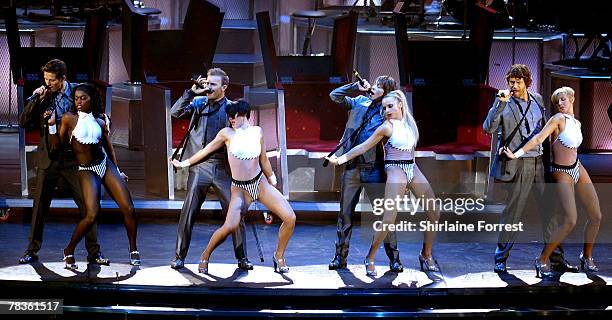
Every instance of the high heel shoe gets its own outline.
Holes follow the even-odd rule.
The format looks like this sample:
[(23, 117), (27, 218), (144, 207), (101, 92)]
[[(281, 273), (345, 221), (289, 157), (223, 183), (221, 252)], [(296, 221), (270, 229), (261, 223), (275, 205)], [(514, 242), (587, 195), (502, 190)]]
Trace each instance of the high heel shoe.
[(592, 257), (585, 257), (583, 253), (580, 253), (579, 257), (581, 270), (587, 272), (598, 272), (599, 270), (597, 266), (596, 266)]
[(430, 258), (426, 258), (421, 254), (419, 254), (419, 260), (420, 268), (422, 272), (439, 272), (440, 270), (437, 260), (435, 260), (432, 255)]
[(208, 274), (208, 260), (200, 260), (200, 261), (198, 265), (198, 272), (204, 274)]
[(64, 252), (63, 260), (65, 263), (65, 269), (70, 270), (77, 270), (78, 268), (73, 254), (68, 254), (67, 256)]
[(135, 250), (136, 251), (131, 251), (129, 255), (130, 257), (130, 265), (136, 266), (140, 266), (141, 265), (141, 261), (140, 257), (139, 252)]
[[(289, 268), (286, 264), (285, 258), (277, 259), (275, 255), (273, 255), (273, 259), (272, 257), (275, 272), (281, 273), (285, 273), (289, 272)], [(281, 267), (280, 262), (284, 262), (285, 264), (283, 267), (282, 265)]]
[(536, 277), (545, 280), (551, 280), (555, 278), (555, 274), (551, 269), (549, 264), (541, 264), (538, 257), (537, 259), (536, 257), (534, 265), (536, 273)]
[[(372, 277), (373, 277), (377, 276), (377, 272), (375, 268), (375, 261), (368, 261), (368, 259), (366, 258), (364, 258), (364, 263), (366, 271), (366, 275)], [(368, 268), (370, 266), (374, 266), (374, 269), (372, 270)]]

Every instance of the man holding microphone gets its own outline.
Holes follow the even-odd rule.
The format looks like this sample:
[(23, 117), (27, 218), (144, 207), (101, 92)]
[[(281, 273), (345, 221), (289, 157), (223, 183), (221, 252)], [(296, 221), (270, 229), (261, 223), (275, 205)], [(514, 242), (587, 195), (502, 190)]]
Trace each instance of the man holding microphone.
[[(335, 89), (329, 94), (332, 101), (345, 107), (349, 115), (337, 154), (342, 154), (367, 140), (385, 120), (382, 111), (382, 98), (388, 93), (398, 88), (394, 79), (389, 76), (379, 76), (376, 80), (374, 86), (370, 85), (367, 80), (361, 79), (355, 71), (358, 81)], [(337, 223), (337, 240), (335, 244), (335, 255), (327, 267), (331, 270), (346, 268), (349, 249), (349, 244), (352, 233), (353, 217), (361, 191), (365, 187), (371, 201), (376, 198), (383, 198), (384, 192), (376, 193), (376, 187), (370, 187), (369, 184), (385, 183), (385, 176), (381, 174), (377, 181), (362, 181), (362, 176), (368, 175), (368, 171), (374, 166), (381, 165), (384, 161), (384, 152), (380, 144), (359, 157), (348, 162), (342, 175), (341, 181), (340, 210)], [(403, 272), (403, 266), (400, 260), (395, 232), (389, 232), (384, 241), (385, 251), (390, 261), (390, 269), (395, 272)], [(360, 95), (354, 98), (350, 96), (357, 91), (365, 95)], [(385, 173), (383, 169), (380, 173)]]
[[(515, 152), (545, 127), (546, 115), (543, 101), (541, 95), (529, 92), (528, 89), (532, 82), (531, 73), (527, 66), (522, 64), (514, 64), (506, 74), (508, 89), (499, 90), (497, 97), (483, 124), (484, 131), (490, 134), (499, 134), (499, 144), (495, 151), (504, 146)], [(529, 194), (534, 191), (542, 218), (542, 223), (545, 242), (549, 237), (554, 226), (551, 222), (550, 209), (545, 206), (545, 166), (542, 159), (544, 149), (541, 144), (516, 159), (509, 159), (503, 155), (495, 154), (495, 158), (492, 162), (491, 175), (498, 181), (504, 182), (508, 192), (508, 199), (500, 220), (501, 224), (516, 224), (521, 222), (527, 202)], [(501, 274), (507, 273), (506, 261), (516, 239), (516, 232), (508, 231), (503, 231), (499, 233), (495, 256), (494, 272)], [(560, 246), (550, 259), (553, 269), (563, 272), (567, 271), (574, 272), (578, 271), (577, 267), (570, 265), (563, 257), (563, 251)]]
[[(59, 150), (53, 150), (50, 136), (58, 133), (60, 128), (62, 115), (73, 107), (72, 92), (72, 85), (66, 78), (67, 68), (64, 62), (56, 58), (46, 63), (42, 68), (45, 84), (34, 91), (32, 96), (27, 99), (27, 103), (23, 112), (20, 117), (20, 127), (25, 128), (38, 128), (40, 132), (40, 139), (37, 151), (37, 163), (36, 186), (28, 248), (19, 260), (20, 265), (38, 261), (38, 252), (42, 246), (44, 219), (48, 212), (57, 185), (63, 185), (68, 186), (83, 218), (86, 214), (78, 176), (77, 163), (74, 155), (69, 145), (62, 145)], [(97, 227), (95, 223), (92, 228), (85, 236), (85, 243), (88, 254), (88, 263), (107, 265), (111, 262), (104, 257), (97, 242)]]
[[(171, 110), (172, 118), (191, 118), (190, 123), (182, 153), (181, 158), (188, 158), (212, 141), (220, 130), (229, 125), (229, 121), (225, 109), (229, 101), (225, 95), (225, 91), (229, 83), (229, 77), (220, 67), (208, 70), (206, 78), (198, 77), (190, 89), (186, 90), (182, 96), (176, 101)], [(231, 179), (227, 162), (227, 152), (225, 148), (220, 148), (202, 162), (194, 164), (189, 167), (187, 186), (187, 191), (181, 212), (178, 226), (175, 257), (171, 264), (172, 269), (183, 269), (188, 251), (196, 215), (200, 210), (209, 189), (213, 188), (221, 204), (223, 216), (227, 214), (230, 199)], [(239, 230), (232, 235), (235, 256), (238, 261), (238, 268), (245, 270), (251, 270), (254, 266), (248, 261), (245, 238), (245, 225), (243, 219), (241, 219)], [(249, 209), (243, 207), (243, 215)]]

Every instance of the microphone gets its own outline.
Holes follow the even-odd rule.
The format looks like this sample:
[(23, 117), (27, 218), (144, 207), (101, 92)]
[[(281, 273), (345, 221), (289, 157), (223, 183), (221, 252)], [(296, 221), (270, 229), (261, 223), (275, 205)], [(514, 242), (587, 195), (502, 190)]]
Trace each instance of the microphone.
[[(203, 94), (210, 94), (214, 92), (214, 90), (212, 88), (208, 87), (207, 89), (206, 87), (204, 90)], [(201, 89), (203, 89), (204, 87), (201, 86), (197, 86)]]
[[(498, 98), (505, 98), (505, 94), (503, 92), (499, 92), (494, 95)], [(514, 91), (512, 90), (510, 90), (510, 96), (512, 95)]]
[[(25, 99), (27, 103), (28, 103), (40, 97), (40, 93), (36, 92), (35, 91), (32, 95)], [(46, 91), (49, 87), (46, 85), (41, 86), (45, 88)]]
[(193, 85), (200, 89), (205, 89), (204, 94), (209, 94), (214, 92), (215, 91), (210, 88), (205, 88), (203, 85), (196, 80), (202, 76), (194, 74), (191, 79)]
[(41, 95), (38, 93), (33, 93), (30, 97), (26, 98), (26, 102), (28, 103), (38, 98)]
[[(357, 70), (353, 70), (353, 74), (357, 79), (361, 86), (365, 86), (365, 82), (363, 78), (362, 78)], [(371, 95), (373, 95), (373, 92), (371, 88), (366, 92), (369, 93)]]

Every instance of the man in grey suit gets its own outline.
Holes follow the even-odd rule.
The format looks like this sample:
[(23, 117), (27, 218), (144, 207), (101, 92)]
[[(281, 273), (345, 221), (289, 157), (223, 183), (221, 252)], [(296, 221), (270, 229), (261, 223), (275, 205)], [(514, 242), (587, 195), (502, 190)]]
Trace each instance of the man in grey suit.
[[(225, 95), (225, 91), (229, 83), (229, 78), (224, 71), (218, 68), (208, 70), (206, 78), (201, 78), (176, 101), (171, 110), (172, 118), (190, 118), (190, 132), (184, 146), (183, 157), (188, 158), (208, 144), (216, 137), (217, 133), (229, 124), (225, 109), (229, 101)], [(184, 267), (185, 259), (188, 251), (196, 215), (200, 210), (209, 189), (213, 188), (221, 204), (223, 215), (227, 213), (230, 198), (231, 180), (227, 163), (227, 154), (225, 148), (221, 148), (212, 154), (202, 162), (192, 165), (189, 169), (187, 185), (187, 192), (181, 212), (178, 226), (175, 257), (171, 264), (172, 269), (179, 269)], [(235, 254), (240, 269), (248, 270), (253, 269), (253, 265), (247, 260), (244, 220), (241, 221), (239, 230), (232, 235)], [(249, 208), (243, 208), (245, 212)]]
[[(546, 115), (542, 97), (536, 93), (529, 93), (528, 89), (532, 82), (531, 73), (526, 65), (520, 64), (514, 64), (506, 74), (506, 79), (509, 89), (499, 90), (498, 95), (485, 120), (483, 126), (484, 131), (491, 134), (500, 133), (499, 147), (506, 146), (511, 150), (515, 151), (520, 148), (535, 135), (541, 131), (546, 121)], [(515, 224), (521, 222), (529, 194), (534, 193), (540, 209), (545, 240), (549, 239), (552, 227), (550, 211), (545, 205), (545, 168), (542, 158), (544, 149), (542, 145), (538, 145), (520, 158), (510, 159), (496, 153), (492, 165), (491, 174), (497, 181), (506, 182), (509, 193), (506, 206), (503, 211), (500, 223), (505, 224)], [(516, 239), (516, 232), (503, 231), (499, 234), (497, 247), (495, 253), (495, 261), (494, 272), (499, 273), (507, 273), (506, 261)], [(551, 256), (551, 266), (558, 271), (578, 271), (576, 267), (570, 265), (563, 257), (563, 252), (560, 246), (557, 251)]]
[[(347, 140), (361, 127), (361, 131), (350, 141), (345, 142), (336, 154), (342, 154), (368, 139), (384, 121), (384, 117), (381, 111), (382, 107), (382, 98), (388, 93), (397, 89), (396, 81), (390, 76), (380, 76), (375, 80), (375, 85), (371, 86), (366, 80), (345, 85), (334, 90), (330, 94), (330, 98), (335, 102), (345, 107), (349, 112), (349, 116), (341, 142)], [(345, 170), (342, 175), (340, 210), (338, 214), (336, 251), (334, 257), (328, 266), (330, 270), (345, 268), (349, 249), (349, 242), (352, 234), (353, 216), (361, 192), (364, 187), (370, 198), (382, 198), (385, 194), (377, 194), (375, 188), (361, 182), (361, 175), (374, 166), (383, 163), (384, 157), (382, 148), (379, 144), (376, 148), (372, 148), (363, 155), (347, 163)], [(403, 266), (400, 261), (395, 232), (389, 232), (384, 242), (385, 251), (390, 261), (390, 270), (397, 272), (403, 272)], [(368, 96), (360, 95), (354, 98), (349, 96), (359, 91), (363, 93), (369, 92)], [(377, 183), (385, 183), (385, 179), (381, 176)]]

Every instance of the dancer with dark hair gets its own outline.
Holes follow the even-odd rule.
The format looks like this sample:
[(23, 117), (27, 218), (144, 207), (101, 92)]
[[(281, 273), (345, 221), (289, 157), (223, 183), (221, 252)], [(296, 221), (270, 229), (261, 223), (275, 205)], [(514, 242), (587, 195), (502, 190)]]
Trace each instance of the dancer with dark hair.
[[(213, 68), (207, 71), (206, 77), (201, 77), (176, 101), (171, 110), (172, 118), (190, 118), (189, 132), (180, 156), (187, 158), (193, 155), (215, 139), (219, 131), (228, 126), (229, 122), (226, 109), (230, 102), (225, 93), (229, 83), (229, 77), (221, 68)], [(225, 148), (221, 148), (209, 154), (205, 160), (189, 167), (187, 186), (187, 191), (178, 222), (176, 244), (174, 258), (171, 264), (171, 268), (180, 269), (184, 267), (188, 252), (196, 216), (200, 211), (209, 189), (213, 188), (221, 205), (223, 215), (227, 215), (230, 199), (230, 189), (231, 181), (227, 161), (228, 156)], [(253, 264), (248, 260), (244, 220), (240, 218), (239, 227), (232, 235), (234, 251), (240, 270), (253, 270)], [(246, 212), (249, 208), (243, 208), (242, 213)]]
[(558, 200), (564, 213), (563, 223), (552, 236), (550, 242), (546, 243), (542, 252), (535, 262), (536, 276), (544, 278), (556, 277), (555, 272), (551, 269), (549, 259), (553, 252), (569, 234), (575, 226), (577, 219), (576, 196), (577, 194), (585, 207), (588, 217), (584, 232), (584, 241), (583, 250), (579, 255), (581, 270), (595, 273), (598, 269), (594, 262), (592, 253), (594, 244), (600, 225), (602, 215), (597, 194), (589, 175), (578, 159), (578, 154), (577, 150), (582, 141), (581, 124), (574, 116), (574, 89), (567, 87), (556, 89), (551, 98), (553, 106), (557, 107), (558, 113), (553, 116), (542, 130), (517, 151), (513, 152), (507, 147), (500, 149), (510, 160), (520, 158), (550, 136), (553, 138), (552, 151), (553, 155), (552, 174), (557, 184), (559, 195)]
[(136, 214), (131, 196), (126, 184), (127, 176), (118, 170), (116, 155), (110, 139), (110, 121), (104, 112), (101, 97), (96, 88), (90, 84), (80, 84), (74, 88), (73, 100), (75, 104), (71, 110), (62, 116), (62, 125), (58, 134), (52, 134), (52, 141), (55, 146), (68, 141), (79, 164), (78, 175), (85, 203), (86, 215), (78, 224), (64, 252), (65, 267), (72, 270), (77, 269), (76, 261), (74, 255), (75, 247), (96, 221), (100, 209), (101, 191), (102, 184), (108, 193), (118, 205), (123, 215), (123, 221), (126, 228), (129, 241), (129, 257), (131, 265), (141, 265), (140, 256), (136, 246), (137, 226)]
[(176, 167), (188, 167), (197, 163), (213, 152), (225, 146), (228, 151), (228, 159), (232, 175), (231, 190), (231, 197), (227, 214), (224, 224), (214, 232), (207, 246), (202, 254), (198, 268), (199, 273), (208, 273), (208, 266), (211, 255), (215, 248), (225, 240), (228, 235), (236, 231), (240, 224), (242, 208), (249, 206), (251, 202), (258, 200), (272, 212), (279, 216), (282, 221), (279, 231), (277, 248), (272, 258), (275, 270), (281, 274), (289, 271), (284, 256), (286, 247), (294, 229), (296, 217), (288, 202), (276, 188), (277, 181), (266, 153), (262, 129), (249, 123), (250, 107), (245, 101), (240, 101), (229, 104), (226, 110), (231, 126), (221, 130), (214, 139), (202, 149), (185, 161), (172, 160), (172, 164)]
[[(326, 158), (335, 165), (341, 165), (363, 154), (383, 141), (383, 145), (385, 150), (384, 165), (387, 174), (384, 199), (394, 199), (404, 196), (408, 187), (413, 191), (417, 198), (432, 199), (435, 195), (428, 181), (414, 161), (414, 154), (419, 135), (416, 123), (408, 108), (408, 104), (404, 93), (399, 89), (386, 94), (382, 100), (382, 106), (386, 121), (365, 141), (339, 157), (334, 156)], [(436, 272), (440, 270), (438, 265), (432, 254), (432, 248), (435, 231), (425, 231), (424, 238), (419, 260), (421, 270)], [(367, 276), (377, 276), (374, 260), (379, 247), (389, 232), (385, 227), (382, 231), (376, 231), (370, 249), (364, 261)], [(397, 216), (397, 208), (385, 211), (382, 221), (384, 225), (394, 224)], [(431, 223), (436, 223), (440, 217), (439, 208), (432, 208), (427, 210), (427, 217)]]
[[(37, 148), (36, 188), (34, 196), (29, 243), (24, 255), (18, 260), (20, 264), (32, 263), (38, 260), (38, 252), (42, 246), (43, 238), (44, 220), (49, 211), (50, 204), (58, 185), (67, 185), (82, 217), (86, 215), (85, 206), (77, 172), (77, 163), (71, 148), (66, 144), (54, 148), (51, 144), (51, 137), (56, 131), (50, 132), (51, 126), (55, 130), (62, 127), (61, 117), (75, 105), (72, 98), (73, 88), (66, 75), (67, 71), (66, 65), (62, 60), (54, 59), (46, 63), (41, 69), (45, 84), (34, 91), (33, 97), (27, 103), (23, 112), (20, 116), (20, 126), (24, 128), (37, 128), (40, 132), (40, 141)], [(85, 246), (88, 253), (88, 263), (107, 265), (111, 262), (103, 255), (97, 242), (97, 227), (94, 223), (85, 237)]]

